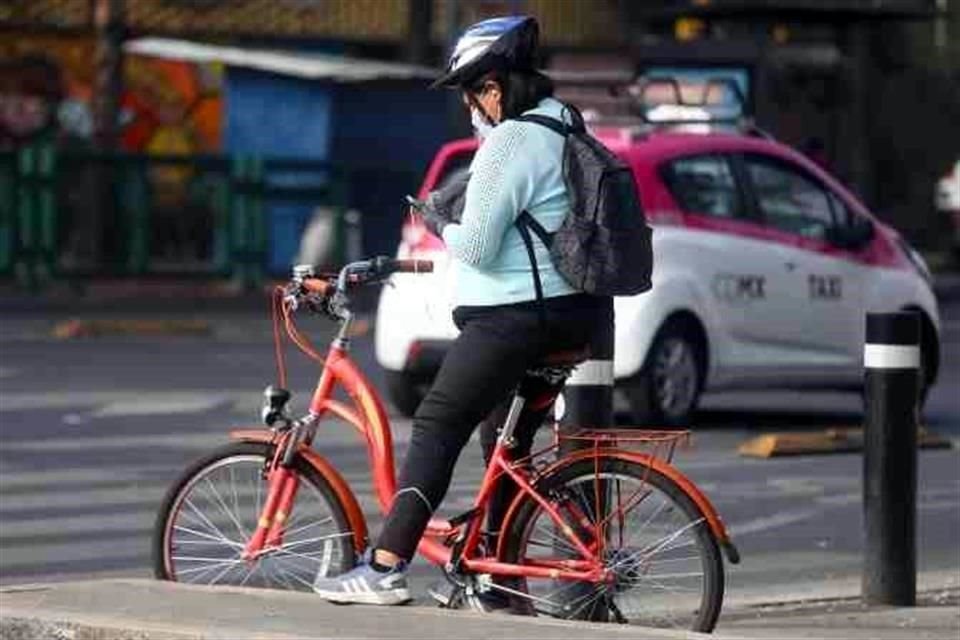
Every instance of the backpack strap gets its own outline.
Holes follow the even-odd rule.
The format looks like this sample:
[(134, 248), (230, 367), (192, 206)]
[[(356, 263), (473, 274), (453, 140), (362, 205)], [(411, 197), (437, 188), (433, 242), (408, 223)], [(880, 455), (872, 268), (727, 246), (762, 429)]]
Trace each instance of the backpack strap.
[[(522, 210), (514, 223), (523, 240), (531, 265), (535, 291), (538, 304), (541, 326), (546, 328), (546, 315), (541, 280), (530, 231), (531, 229), (548, 249), (552, 246), (553, 234), (549, 232), (527, 211)], [(585, 125), (581, 114), (574, 106), (564, 104), (564, 112), (571, 114), (572, 124), (568, 124), (562, 120), (537, 114), (527, 114), (516, 117), (515, 120), (534, 123), (549, 129), (565, 138), (572, 133), (581, 133), (585, 131)]]
[(530, 233), (531, 228), (544, 245), (549, 248), (552, 243), (552, 236), (528, 211), (522, 210), (518, 217), (515, 224), (522, 238), (531, 264), (536, 298), (538, 303), (541, 326), (545, 328), (546, 322), (544, 299), (538, 265), (535, 254), (532, 237)]
[(575, 106), (564, 103), (563, 113), (569, 114), (572, 123), (568, 124), (562, 120), (552, 117), (535, 114), (526, 114), (513, 118), (518, 121), (531, 122), (549, 128), (560, 135), (565, 137), (572, 133), (582, 133), (586, 131), (585, 122), (581, 113)]
[(566, 137), (570, 131), (567, 125), (560, 120), (551, 117), (535, 114), (526, 114), (514, 118), (514, 120), (534, 123), (547, 128), (564, 137)]

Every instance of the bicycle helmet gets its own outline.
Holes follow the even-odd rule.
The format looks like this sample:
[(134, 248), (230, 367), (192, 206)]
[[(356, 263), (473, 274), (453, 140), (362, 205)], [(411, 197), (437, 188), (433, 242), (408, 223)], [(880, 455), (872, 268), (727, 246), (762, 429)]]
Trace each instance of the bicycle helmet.
[(453, 88), (465, 86), (484, 73), (497, 69), (533, 69), (538, 46), (539, 28), (536, 19), (530, 16), (507, 16), (484, 20), (469, 27), (458, 40), (451, 55), (445, 74), (431, 84), (431, 88), (444, 87)]

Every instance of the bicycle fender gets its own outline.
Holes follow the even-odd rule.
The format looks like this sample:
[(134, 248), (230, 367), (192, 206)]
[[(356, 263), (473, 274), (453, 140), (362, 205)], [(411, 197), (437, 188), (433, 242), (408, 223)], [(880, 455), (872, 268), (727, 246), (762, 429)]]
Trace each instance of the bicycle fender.
[[(705, 494), (688, 478), (674, 466), (658, 458), (644, 453), (619, 449), (605, 449), (599, 454), (603, 457), (619, 459), (648, 466), (671, 480), (689, 497), (703, 514), (711, 531), (731, 563), (738, 564), (740, 560), (739, 552), (733, 543), (719, 514)], [(594, 459), (598, 453), (590, 449), (571, 454), (549, 466), (538, 474), (536, 481), (555, 473), (565, 467), (585, 459)], [(504, 519), (502, 529), (507, 530), (517, 510), (525, 497), (524, 493), (519, 493), (512, 502)], [(501, 536), (498, 546), (498, 557), (504, 551), (503, 546), (506, 536)]]
[[(365, 518), (354, 493), (342, 476), (329, 461), (311, 448), (301, 445), (298, 454), (322, 477), (327, 481), (343, 508), (349, 524), (352, 530), (355, 550), (359, 553), (363, 553), (368, 544), (368, 532)], [(247, 442), (270, 443), (275, 439), (272, 431), (265, 429), (237, 429), (231, 431), (229, 435), (232, 440)]]

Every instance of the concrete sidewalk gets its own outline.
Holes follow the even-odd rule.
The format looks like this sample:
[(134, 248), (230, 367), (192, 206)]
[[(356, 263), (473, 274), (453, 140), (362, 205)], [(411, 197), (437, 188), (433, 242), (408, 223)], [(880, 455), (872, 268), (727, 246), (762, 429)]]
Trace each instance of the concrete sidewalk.
[(137, 579), (81, 582), (15, 587), (0, 590), (0, 637), (4, 640), (24, 640), (28, 638), (55, 637), (57, 628), (73, 630), (75, 639), (86, 638), (225, 638), (419, 638), (427, 640), (510, 638), (539, 639), (563, 637), (638, 638), (655, 640), (709, 638), (703, 634), (622, 627), (611, 625), (572, 623), (550, 619), (451, 611), (425, 606), (385, 607), (331, 605), (310, 594), (228, 587), (212, 588)]
[(865, 608), (850, 602), (793, 606), (781, 604), (766, 610), (735, 610), (721, 616), (721, 626), (714, 635), (633, 627), (567, 622), (549, 619), (453, 612), (425, 606), (386, 608), (330, 605), (309, 594), (224, 587), (210, 588), (136, 579), (17, 586), (0, 590), (0, 639), (23, 640), (30, 638), (117, 639), (258, 638), (418, 638), (424, 639), (521, 638), (528, 640), (563, 637), (594, 638), (678, 639), (795, 638), (954, 640), (960, 635), (960, 612), (955, 593), (943, 599), (926, 596), (917, 608)]

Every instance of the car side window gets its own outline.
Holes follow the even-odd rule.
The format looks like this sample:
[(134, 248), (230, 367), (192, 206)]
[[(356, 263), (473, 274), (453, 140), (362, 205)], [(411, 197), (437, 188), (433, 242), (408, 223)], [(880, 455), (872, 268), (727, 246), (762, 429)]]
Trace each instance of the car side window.
[(859, 219), (857, 215), (851, 211), (841, 198), (831, 191), (829, 194), (830, 201), (834, 214), (834, 222), (837, 226), (846, 227), (857, 223)]
[(745, 166), (759, 207), (767, 225), (800, 236), (825, 240), (836, 223), (836, 217), (829, 193), (813, 180), (786, 163), (772, 158), (747, 155), (745, 159)]
[(726, 157), (715, 154), (684, 157), (672, 160), (663, 167), (661, 174), (667, 187), (681, 208), (687, 212), (723, 218), (742, 218), (744, 214), (741, 198), (733, 172)]

